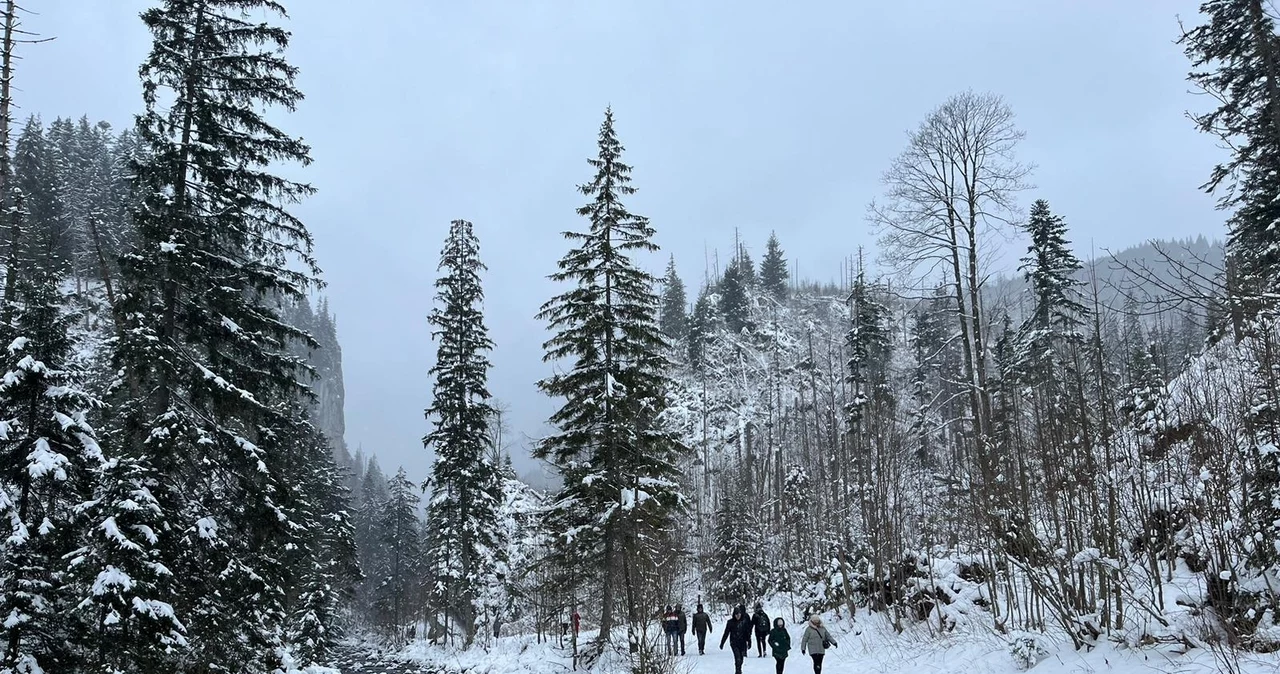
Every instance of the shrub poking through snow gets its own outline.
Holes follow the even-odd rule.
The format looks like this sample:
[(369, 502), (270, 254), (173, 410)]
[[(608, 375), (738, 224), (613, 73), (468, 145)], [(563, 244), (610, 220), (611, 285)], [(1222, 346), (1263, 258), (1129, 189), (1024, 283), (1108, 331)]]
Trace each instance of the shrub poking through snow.
[(1030, 670), (1050, 653), (1046, 648), (1046, 639), (1045, 635), (1029, 632), (1015, 632), (1011, 635), (1008, 646), (1010, 654), (1018, 668), (1022, 671)]

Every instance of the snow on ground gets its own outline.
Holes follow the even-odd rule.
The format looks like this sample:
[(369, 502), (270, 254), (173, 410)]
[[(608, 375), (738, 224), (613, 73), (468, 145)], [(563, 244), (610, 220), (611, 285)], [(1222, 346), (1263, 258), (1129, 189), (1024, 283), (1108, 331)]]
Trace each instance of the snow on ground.
[[(862, 614), (858, 623), (828, 617), (827, 626), (840, 646), (829, 650), (824, 663), (823, 674), (1010, 674), (1023, 671), (1010, 653), (1008, 637), (974, 630), (963, 634), (933, 635), (922, 625), (913, 626), (898, 635), (882, 616)], [(1036, 674), (1081, 674), (1085, 673), (1142, 674), (1161, 672), (1188, 674), (1235, 672), (1242, 674), (1280, 674), (1280, 655), (1239, 654), (1236, 661), (1224, 664), (1206, 649), (1194, 649), (1183, 655), (1177, 645), (1160, 645), (1138, 649), (1119, 648), (1107, 642), (1090, 651), (1074, 651), (1068, 638), (1056, 643), (1041, 635), (1049, 652), (1030, 671)], [(570, 654), (551, 643), (536, 644), (532, 636), (516, 636), (499, 639), (487, 650), (477, 648), (462, 652), (419, 642), (411, 645), (398, 655), (431, 671), (467, 672), (477, 674), (561, 674), (572, 671)], [(730, 650), (717, 648), (726, 616), (715, 614), (706, 656), (697, 656), (695, 638), (687, 637), (688, 655), (677, 659), (676, 674), (733, 674), (733, 657)], [(811, 659), (797, 651), (802, 627), (788, 621), (794, 647), (785, 667), (788, 674), (809, 674), (812, 670)], [(775, 674), (773, 657), (757, 658), (753, 649), (743, 668), (744, 674)], [(790, 617), (790, 608), (782, 612), (784, 619)]]

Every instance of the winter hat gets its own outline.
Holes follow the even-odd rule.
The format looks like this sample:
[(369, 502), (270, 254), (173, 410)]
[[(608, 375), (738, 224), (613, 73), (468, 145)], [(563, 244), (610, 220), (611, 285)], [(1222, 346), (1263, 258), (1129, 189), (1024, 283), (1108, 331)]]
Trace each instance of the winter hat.
[(822, 627), (822, 621), (820, 616), (815, 613), (809, 619), (810, 623), (815, 627)]

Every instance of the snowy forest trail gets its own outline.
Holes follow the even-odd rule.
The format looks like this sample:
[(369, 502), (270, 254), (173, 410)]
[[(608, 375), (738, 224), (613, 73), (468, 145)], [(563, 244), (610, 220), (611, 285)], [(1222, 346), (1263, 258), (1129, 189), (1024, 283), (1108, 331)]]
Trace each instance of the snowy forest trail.
[[(977, 629), (940, 636), (910, 629), (898, 635), (887, 622), (865, 621), (855, 627), (846, 623), (829, 623), (839, 646), (828, 650), (823, 665), (823, 674), (890, 674), (900, 672), (920, 672), (924, 674), (1014, 674), (1025, 671), (1011, 656), (1007, 638)], [(387, 653), (367, 644), (348, 643), (330, 665), (341, 674), (575, 674), (570, 653), (550, 642), (537, 643), (530, 634), (500, 638), (486, 647), (463, 650), (439, 647), (419, 640), (397, 653)], [(1077, 674), (1085, 672), (1120, 674), (1150, 674), (1154, 672), (1176, 672), (1180, 674), (1208, 674), (1228, 671), (1243, 674), (1280, 673), (1280, 656), (1237, 653), (1230, 663), (1219, 659), (1224, 655), (1200, 648), (1185, 653), (1175, 644), (1145, 648), (1126, 648), (1106, 642), (1091, 650), (1074, 650), (1066, 640), (1045, 640), (1046, 651), (1032, 669), (1037, 674)], [(709, 636), (706, 655), (697, 655), (695, 642), (690, 638), (686, 643), (694, 648), (679, 658), (670, 671), (676, 674), (732, 674), (735, 666), (730, 648), (718, 649), (720, 630)], [(785, 674), (810, 674), (813, 670), (811, 658), (798, 652), (798, 629), (792, 629), (793, 648), (785, 663)], [(743, 663), (742, 674), (775, 674), (775, 661), (771, 656), (757, 657), (754, 648)], [(616, 661), (579, 671), (585, 674), (613, 674), (626, 671), (625, 663)]]

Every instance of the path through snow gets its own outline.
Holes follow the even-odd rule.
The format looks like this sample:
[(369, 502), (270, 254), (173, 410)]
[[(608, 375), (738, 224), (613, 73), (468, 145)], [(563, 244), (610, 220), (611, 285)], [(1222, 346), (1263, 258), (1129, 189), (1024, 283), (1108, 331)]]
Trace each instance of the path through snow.
[[(1015, 674), (1020, 672), (1003, 637), (978, 630), (941, 637), (910, 628), (901, 635), (871, 617), (859, 625), (828, 623), (840, 646), (828, 651), (823, 674)], [(467, 651), (447, 650), (421, 642), (413, 644), (393, 658), (368, 651), (344, 651), (334, 666), (343, 674), (573, 674), (569, 654), (546, 643), (538, 644), (530, 637), (515, 636), (500, 639), (486, 650), (478, 647)], [(1091, 652), (1076, 652), (1068, 643), (1049, 648), (1053, 652), (1030, 670), (1032, 674), (1150, 674), (1157, 672), (1204, 674), (1233, 671), (1243, 674), (1280, 674), (1280, 655), (1246, 655), (1231, 667), (1223, 667), (1208, 650), (1197, 649), (1183, 655), (1170, 645), (1126, 650), (1106, 642)], [(719, 624), (705, 656), (691, 654), (680, 658), (675, 674), (734, 674), (732, 651), (719, 649)], [(743, 674), (774, 674), (774, 659), (751, 656), (744, 663)], [(811, 659), (795, 649), (787, 661), (785, 674), (811, 674)], [(800, 628), (791, 624), (793, 643), (798, 643)], [(591, 674), (622, 674), (601, 669)]]

